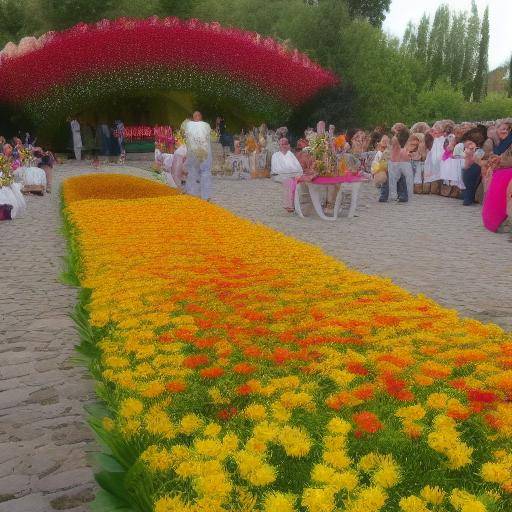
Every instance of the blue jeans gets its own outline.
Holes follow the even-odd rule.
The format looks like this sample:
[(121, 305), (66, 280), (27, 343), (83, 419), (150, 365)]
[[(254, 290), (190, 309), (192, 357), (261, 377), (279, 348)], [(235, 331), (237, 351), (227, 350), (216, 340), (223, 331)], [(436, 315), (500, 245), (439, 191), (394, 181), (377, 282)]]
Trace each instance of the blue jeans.
[[(408, 196), (406, 182), (404, 176), (401, 176), (397, 183), (397, 188), (398, 198), (403, 201), (408, 201)], [(389, 198), (389, 179), (381, 187), (380, 198), (379, 196), (379, 201), (383, 202), (387, 202)]]

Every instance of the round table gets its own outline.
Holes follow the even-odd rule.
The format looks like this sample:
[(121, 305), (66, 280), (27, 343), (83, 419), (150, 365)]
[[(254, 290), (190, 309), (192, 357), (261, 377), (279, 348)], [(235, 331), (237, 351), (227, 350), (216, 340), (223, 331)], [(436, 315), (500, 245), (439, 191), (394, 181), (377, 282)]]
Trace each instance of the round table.
[[(310, 181), (299, 181), (296, 188), (294, 199), (294, 204), (295, 210), (300, 217), (304, 218), (301, 208), (300, 203), (299, 185), (304, 184), (307, 188), (314, 208), (319, 217), (324, 220), (332, 221), (337, 220), (342, 204), (342, 196), (343, 190), (347, 188), (351, 190), (351, 201), (348, 213), (349, 218), (354, 216), (357, 205), (359, 190), (362, 182), (368, 181), (367, 179), (358, 175), (343, 175), (345, 176), (323, 177), (317, 177)], [(322, 205), (321, 194), (322, 190), (331, 186), (340, 185), (336, 197), (332, 216), (325, 215)]]

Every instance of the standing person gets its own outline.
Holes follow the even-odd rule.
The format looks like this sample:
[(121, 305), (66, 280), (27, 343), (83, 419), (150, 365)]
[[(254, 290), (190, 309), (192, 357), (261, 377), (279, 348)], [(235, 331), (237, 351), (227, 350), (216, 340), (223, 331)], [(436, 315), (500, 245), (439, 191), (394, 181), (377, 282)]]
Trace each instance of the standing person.
[(211, 195), (212, 181), (211, 166), (212, 168), (211, 132), (211, 128), (209, 124), (203, 121), (201, 112), (195, 110), (191, 121), (187, 121), (182, 124), (187, 148), (186, 168), (188, 172), (186, 183), (186, 189), (187, 193), (201, 198), (205, 200), (209, 200)]
[(70, 125), (72, 134), (74, 154), (77, 161), (81, 161), (82, 154), (81, 156), (83, 146), (82, 141), (79, 121), (75, 117), (70, 120)]
[[(408, 148), (409, 134), (409, 130), (405, 128), (399, 131), (391, 140), (391, 145), (390, 160), (388, 164), (389, 196), (392, 201), (397, 200), (400, 202), (407, 202), (412, 198), (414, 185), (414, 175), (411, 163), (411, 159)], [(407, 195), (400, 195), (398, 189), (398, 183), (402, 176), (405, 181)]]
[(116, 120), (115, 123), (115, 128), (114, 132), (115, 136), (119, 149), (119, 153), (122, 159), (124, 157), (126, 152), (125, 149), (125, 130), (124, 123), (120, 120)]

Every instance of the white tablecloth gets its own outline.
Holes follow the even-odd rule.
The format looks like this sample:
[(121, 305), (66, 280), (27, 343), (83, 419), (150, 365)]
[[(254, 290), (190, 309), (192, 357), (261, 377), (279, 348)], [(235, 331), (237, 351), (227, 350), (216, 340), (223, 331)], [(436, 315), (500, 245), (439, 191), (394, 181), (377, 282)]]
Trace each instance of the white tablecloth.
[(463, 191), (465, 188), (462, 178), (462, 174), (464, 165), (464, 159), (459, 158), (455, 159), (451, 158), (440, 162), (440, 177), (446, 184), (459, 187)]
[(25, 211), (26, 207), (26, 202), (21, 192), (22, 185), (18, 183), (13, 183), (12, 185), (5, 187), (0, 187), (0, 204), (9, 204), (13, 206), (13, 208), (11, 211), (11, 219), (22, 216)]
[(42, 186), (46, 187), (46, 175), (43, 169), (36, 167), (21, 167), (14, 172), (17, 181), (22, 181), (23, 185), (30, 186), (36, 185), (37, 186)]

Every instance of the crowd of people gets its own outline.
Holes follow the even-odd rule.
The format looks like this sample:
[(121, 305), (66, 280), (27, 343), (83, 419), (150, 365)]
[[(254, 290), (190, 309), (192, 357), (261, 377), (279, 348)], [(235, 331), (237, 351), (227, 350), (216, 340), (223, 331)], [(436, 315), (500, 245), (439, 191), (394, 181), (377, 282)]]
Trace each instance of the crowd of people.
[[(224, 148), (223, 155), (264, 152), (272, 179), (283, 185), (283, 206), (290, 213), (294, 212), (294, 198), (298, 185), (322, 176), (358, 175), (372, 181), (380, 190), (378, 202), (410, 202), (415, 194), (435, 194), (462, 199), (462, 205), (469, 206), (477, 202), (484, 203), (482, 213), (485, 227), (496, 232), (512, 214), (512, 118), (485, 123), (455, 123), (450, 120), (437, 121), (431, 126), (422, 121), (408, 127), (403, 123), (397, 123), (389, 130), (378, 128), (370, 132), (358, 128), (337, 134), (335, 127), (320, 120), (315, 129), (307, 128), (302, 136), (295, 140), (295, 151), (290, 145), (291, 135), (285, 126), (271, 131), (264, 125), (234, 136), (228, 134), (222, 117), (217, 118), (214, 130), (202, 118), (201, 112), (195, 111), (164, 144), (156, 143), (155, 162), (163, 171), (168, 184), (206, 200), (210, 200), (212, 185), (212, 141), (217, 139)], [(23, 142), (18, 136), (8, 142), (0, 136), (1, 164), (9, 169), (13, 181), (22, 182), (25, 189), (38, 185), (51, 192), (54, 155), (37, 146), (28, 133)], [(124, 154), (124, 124), (117, 119), (111, 128), (106, 122), (97, 126), (96, 133), (101, 155)], [(68, 118), (76, 160), (82, 160), (83, 128), (75, 116)], [(334, 184), (327, 192), (324, 202), (325, 210), (332, 209), (337, 190)], [(5, 171), (0, 186), (9, 184)]]
[[(512, 168), (512, 117), (487, 123), (466, 123), (456, 124), (450, 120), (439, 121), (430, 126), (422, 121), (409, 127), (402, 123), (395, 123), (389, 133), (381, 127), (369, 132), (360, 129), (352, 130), (337, 135), (332, 124), (326, 132), (325, 122), (319, 122), (315, 131), (309, 127), (297, 142), (296, 150), (292, 151), (287, 136), (279, 138), (279, 147), (272, 157), (272, 178), (284, 185), (283, 196), (283, 205), (289, 213), (294, 211), (292, 194), (298, 183), (326, 174), (335, 175), (350, 172), (368, 176), (380, 190), (379, 202), (396, 201), (402, 203), (410, 201), (414, 194), (436, 194), (462, 199), (463, 206), (469, 206), (477, 202), (484, 203), (483, 217), (486, 228), (496, 231), (508, 217), (512, 218), (512, 171), (504, 170)], [(333, 207), (329, 201), (332, 194), (326, 197), (325, 208)], [(285, 134), (287, 130), (279, 129)]]

